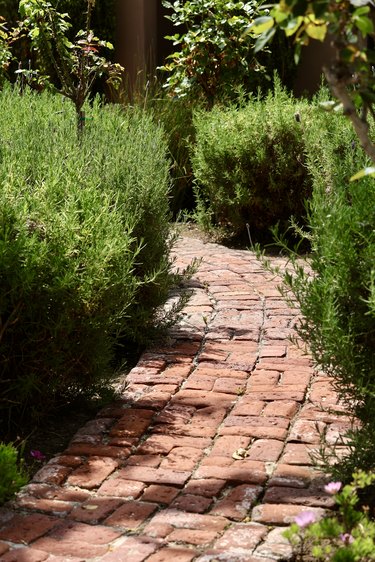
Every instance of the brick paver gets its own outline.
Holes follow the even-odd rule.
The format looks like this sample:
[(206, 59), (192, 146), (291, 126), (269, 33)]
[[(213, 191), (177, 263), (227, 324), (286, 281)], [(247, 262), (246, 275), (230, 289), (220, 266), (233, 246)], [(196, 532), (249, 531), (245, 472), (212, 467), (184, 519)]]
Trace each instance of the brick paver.
[[(201, 259), (199, 267), (190, 282), (193, 293), (179, 324), (171, 329), (168, 344), (147, 350), (125, 379), (121, 396), (78, 431), (68, 447), (42, 468), (14, 500), (0, 510), (0, 561), (31, 562), (144, 562), (212, 562), (216, 560), (232, 562), (266, 562), (291, 559), (292, 552), (281, 531), (304, 509), (313, 510), (319, 516), (332, 506), (332, 499), (324, 493), (324, 476), (316, 470), (311, 456), (319, 445), (319, 433), (324, 432), (332, 440), (347, 427), (348, 419), (331, 411), (339, 403), (328, 378), (313, 371), (310, 359), (289, 340), (299, 314), (287, 306), (277, 290), (280, 280), (265, 270), (253, 253), (189, 238), (179, 240), (174, 250), (175, 268), (184, 268), (195, 258)], [(281, 258), (271, 258), (281, 267), (285, 264)]]

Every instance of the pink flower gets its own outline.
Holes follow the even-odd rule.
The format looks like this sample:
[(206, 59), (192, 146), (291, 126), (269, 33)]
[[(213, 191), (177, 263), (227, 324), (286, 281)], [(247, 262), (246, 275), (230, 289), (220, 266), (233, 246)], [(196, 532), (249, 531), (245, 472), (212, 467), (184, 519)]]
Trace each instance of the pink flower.
[(317, 518), (315, 513), (311, 511), (301, 512), (298, 516), (295, 517), (295, 521), (298, 526), (303, 528), (315, 522)]
[(325, 484), (324, 490), (329, 494), (333, 495), (339, 492), (342, 486), (342, 483), (340, 482), (331, 482), (326, 485)]
[(37, 450), (30, 450), (30, 454), (34, 459), (38, 461), (42, 461), (46, 459), (46, 457), (41, 451)]
[(345, 534), (340, 534), (340, 539), (347, 545), (352, 544), (354, 540), (354, 538), (351, 534), (347, 533), (343, 533)]

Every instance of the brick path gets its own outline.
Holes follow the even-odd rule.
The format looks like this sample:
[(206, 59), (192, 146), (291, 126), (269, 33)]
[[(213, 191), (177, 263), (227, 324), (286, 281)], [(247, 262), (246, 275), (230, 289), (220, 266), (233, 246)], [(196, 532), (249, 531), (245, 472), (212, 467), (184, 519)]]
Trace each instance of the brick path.
[(277, 290), (278, 280), (265, 271), (252, 252), (235, 250), (190, 238), (180, 239), (176, 249), (176, 266), (185, 267), (194, 256), (203, 259), (191, 282), (194, 292), (180, 324), (172, 330), (168, 345), (143, 354), (138, 364), (128, 375), (121, 399), (103, 410), (76, 434), (67, 450), (44, 466), (14, 502), (0, 510), (0, 560), (22, 562), (102, 561), (107, 562), (267, 562), (291, 559), (290, 549), (281, 533), (297, 514), (307, 509), (321, 513), (332, 504), (322, 489), (322, 475), (313, 469), (309, 452), (319, 444), (319, 430), (327, 429), (327, 439), (334, 441), (342, 431), (345, 420), (321, 410), (338, 402), (327, 378), (313, 372), (309, 358), (287, 339), (293, 330), (296, 312), (289, 309)]

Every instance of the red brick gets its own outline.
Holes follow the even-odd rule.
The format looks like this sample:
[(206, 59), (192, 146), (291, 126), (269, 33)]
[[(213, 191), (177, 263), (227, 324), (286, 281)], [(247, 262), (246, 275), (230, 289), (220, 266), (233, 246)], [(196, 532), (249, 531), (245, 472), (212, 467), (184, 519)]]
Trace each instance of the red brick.
[(228, 552), (239, 548), (249, 552), (252, 551), (267, 533), (268, 529), (262, 525), (251, 523), (236, 523), (224, 532), (223, 536), (216, 541), (214, 545), (214, 549), (222, 549)]
[(212, 478), (226, 480), (232, 482), (262, 484), (266, 481), (267, 477), (264, 463), (256, 461), (239, 460), (227, 467), (203, 466), (199, 467), (195, 474), (195, 478)]
[(119, 471), (118, 476), (125, 479), (139, 481), (152, 484), (163, 484), (179, 486), (183, 486), (186, 481), (192, 474), (188, 471), (180, 471), (168, 469), (134, 466), (129, 465)]
[(220, 532), (228, 525), (228, 521), (225, 517), (217, 516), (182, 512), (175, 509), (168, 508), (154, 515), (153, 519), (153, 523), (162, 524), (169, 524), (176, 528), (207, 530)]
[(216, 380), (213, 388), (214, 392), (222, 392), (222, 393), (238, 395), (244, 391), (246, 382), (241, 379), (229, 378), (220, 378)]
[(144, 466), (155, 467), (155, 468), (159, 466), (162, 459), (161, 455), (134, 454), (127, 460), (126, 464), (129, 465)]
[(226, 408), (220, 408), (207, 406), (209, 407), (201, 408), (195, 412), (192, 418), (191, 423), (197, 425), (212, 426), (216, 428), (222, 421), (226, 415)]
[(215, 381), (215, 377), (202, 376), (197, 376), (191, 375), (184, 385), (184, 389), (191, 389), (209, 391), (214, 387)]
[(173, 398), (173, 404), (185, 404), (189, 406), (194, 406), (198, 408), (208, 407), (227, 408), (233, 404), (235, 400), (233, 396), (219, 392), (204, 392), (197, 390), (180, 390)]
[(286, 356), (287, 348), (285, 345), (267, 345), (263, 346), (260, 352), (260, 356), (261, 358), (272, 357), (284, 357)]
[(242, 436), (219, 436), (216, 440), (210, 454), (216, 456), (225, 456), (232, 457), (233, 453), (239, 449), (246, 449), (251, 441), (250, 437)]
[(20, 498), (24, 495), (51, 500), (56, 500), (64, 502), (82, 502), (90, 496), (89, 492), (85, 490), (81, 490), (72, 488), (63, 488), (46, 484), (36, 483), (32, 482), (21, 489)]
[(122, 561), (131, 562), (143, 562), (151, 554), (160, 547), (157, 541), (149, 537), (125, 537), (120, 544), (117, 544), (111, 548), (111, 552), (109, 552), (100, 559), (104, 562), (118, 562)]
[(305, 489), (271, 486), (266, 492), (264, 498), (264, 503), (275, 504), (287, 503), (289, 504), (316, 507), (332, 508), (335, 504), (335, 502), (331, 496), (326, 494), (322, 489), (313, 488)]
[(205, 376), (217, 378), (226, 377), (228, 378), (247, 379), (249, 375), (246, 371), (242, 371), (234, 369), (230, 369), (226, 366), (219, 368), (214, 364), (204, 364), (200, 363), (195, 370), (193, 375), (201, 376)]
[(118, 462), (111, 458), (101, 457), (92, 457), (87, 460), (87, 462), (75, 470), (69, 477), (67, 481), (69, 485), (76, 486), (87, 489), (92, 489), (98, 487), (118, 466)]
[(304, 371), (300, 370), (285, 370), (281, 378), (281, 385), (294, 385), (297, 383), (300, 385), (309, 386), (310, 380), (313, 375), (312, 369), (308, 369), (307, 372), (302, 372)]
[(9, 549), (9, 545), (5, 543), (0, 541), (0, 555), (1, 555), (8, 551)]
[(317, 472), (310, 466), (302, 466), (285, 464), (279, 463), (276, 468), (269, 482), (269, 486), (284, 486), (298, 488), (303, 488), (309, 485), (313, 478), (317, 477)]
[(250, 388), (258, 386), (267, 385), (272, 387), (276, 387), (280, 379), (281, 375), (279, 371), (265, 370), (260, 369), (256, 368), (251, 374), (248, 383)]
[(130, 530), (137, 529), (155, 510), (157, 506), (153, 504), (136, 501), (127, 501), (110, 516), (105, 521), (106, 525), (120, 526)]
[(39, 470), (33, 477), (33, 481), (36, 482), (61, 485), (72, 471), (72, 468), (61, 465), (54, 464), (48, 463)]
[(138, 450), (138, 454), (167, 454), (175, 447), (191, 447), (203, 450), (211, 444), (211, 439), (204, 437), (185, 437), (161, 435), (154, 435), (147, 439), (145, 443), (140, 446)]
[(291, 560), (293, 557), (293, 548), (287, 539), (283, 535), (285, 528), (281, 527), (271, 530), (264, 541), (257, 547), (254, 553), (255, 555), (259, 555), (261, 557), (267, 557), (274, 558), (280, 560)]
[(224, 499), (220, 500), (210, 512), (215, 515), (220, 515), (236, 521), (241, 521), (248, 515), (251, 508), (254, 504), (261, 493), (263, 489), (259, 486), (243, 485), (236, 487), (227, 494)]
[(322, 422), (302, 419), (297, 419), (293, 425), (290, 433), (288, 437), (288, 442), (294, 441), (298, 441), (303, 443), (318, 444), (321, 442), (321, 436), (323, 433), (325, 425)]
[(47, 552), (47, 553), (59, 556), (63, 560), (70, 561), (72, 557), (77, 557), (81, 560), (85, 560), (97, 557), (102, 557), (108, 550), (108, 545), (100, 544), (100, 545), (77, 540), (65, 539), (63, 540), (50, 537), (44, 537), (36, 541), (35, 546)]
[(212, 499), (202, 496), (195, 495), (189, 494), (184, 494), (179, 497), (173, 501), (170, 508), (173, 508), (188, 512), (197, 513), (204, 513), (212, 503)]
[(247, 458), (251, 460), (265, 461), (270, 462), (276, 462), (280, 456), (284, 446), (284, 442), (279, 440), (267, 439), (256, 439), (252, 444), (248, 452)]
[(151, 485), (147, 487), (142, 496), (142, 501), (147, 501), (162, 504), (170, 504), (176, 496), (180, 493), (180, 489), (169, 486), (159, 485)]
[(148, 562), (190, 562), (197, 556), (197, 552), (190, 549), (185, 548), (171, 547), (166, 547), (161, 549), (147, 559)]
[(139, 497), (146, 486), (143, 482), (128, 480), (121, 478), (111, 478), (104, 481), (98, 490), (98, 495), (110, 496), (129, 499), (135, 499)]
[(180, 493), (185, 494), (200, 495), (202, 496), (215, 499), (216, 496), (218, 496), (226, 484), (226, 480), (220, 480), (212, 478), (213, 479), (191, 479)]
[(58, 455), (54, 457), (49, 461), (51, 464), (55, 464), (67, 466), (72, 468), (76, 468), (82, 464), (83, 460), (84, 459), (80, 456), (73, 456), (62, 454), (63, 455)]
[(264, 390), (260, 390), (256, 387), (248, 390), (248, 395), (250, 399), (257, 400), (270, 401), (281, 400), (283, 401), (288, 400), (300, 402), (304, 401), (305, 395), (305, 391), (301, 389), (293, 389), (286, 387), (279, 386), (272, 389)]
[(41, 514), (30, 514), (28, 515), (16, 515), (2, 526), (0, 530), (0, 539), (10, 541), (15, 543), (28, 544), (49, 531), (55, 527), (60, 523), (60, 519)]
[(186, 424), (182, 423), (180, 424), (176, 424), (170, 425), (166, 424), (156, 425), (153, 430), (154, 434), (172, 435), (190, 437), (198, 437), (200, 438), (205, 437), (209, 438), (214, 436), (216, 432), (216, 427), (202, 425), (190, 424)]
[(68, 520), (50, 532), (48, 538), (58, 539), (60, 541), (64, 541), (68, 538), (73, 541), (80, 541), (97, 545), (107, 544), (111, 542), (121, 535), (121, 533), (102, 525), (91, 525), (79, 522)]
[(46, 560), (49, 556), (47, 552), (45, 552), (31, 548), (26, 547), (24, 548), (18, 548), (10, 551), (6, 554), (1, 557), (1, 562), (42, 562)]
[[(258, 421), (256, 425), (247, 426), (242, 423), (238, 425), (222, 426), (218, 431), (219, 435), (238, 435), (249, 436), (254, 438), (263, 439), (273, 439), (284, 440), (287, 435), (287, 428), (277, 427), (273, 427), (269, 425), (264, 426), (258, 425)], [(262, 417), (258, 419), (261, 421)]]
[(194, 545), (201, 547), (209, 545), (217, 536), (219, 534), (215, 531), (204, 530), (188, 529), (174, 529), (168, 536), (168, 542), (181, 542)]
[(116, 458), (123, 459), (129, 456), (131, 452), (130, 448), (120, 447), (105, 445), (95, 445), (80, 443), (74, 443), (76, 444), (71, 444), (65, 452), (69, 455), (96, 456)]
[(263, 415), (267, 416), (271, 416), (285, 417), (290, 419), (294, 416), (297, 411), (299, 404), (295, 401), (286, 401), (278, 400), (276, 401), (270, 402), (264, 407)]
[[(267, 525), (289, 525), (294, 522), (296, 516), (306, 510), (306, 506), (283, 504), (262, 504), (253, 508), (252, 515), (252, 520)], [(322, 517), (326, 511), (320, 508), (309, 508), (309, 510), (315, 513), (318, 518)]]
[(168, 535), (173, 531), (173, 527), (171, 524), (159, 522), (152, 519), (151, 522), (146, 525), (143, 532), (147, 534), (148, 536), (156, 538), (164, 538)]
[[(249, 400), (247, 401), (245, 396), (239, 400), (231, 412), (232, 415), (237, 416), (259, 416), (263, 410), (265, 405), (265, 401), (255, 401)], [(274, 413), (270, 415), (275, 415)]]
[(203, 451), (195, 448), (189, 447), (175, 447), (162, 461), (159, 468), (165, 469), (169, 469), (179, 471), (192, 471), (196, 464), (203, 456)]
[(318, 447), (313, 445), (294, 443), (288, 443), (285, 448), (284, 453), (281, 459), (282, 464), (308, 465), (312, 465), (313, 463), (311, 456), (312, 453), (317, 451)]
[(33, 510), (40, 511), (48, 513), (52, 515), (56, 514), (65, 515), (69, 513), (75, 505), (69, 502), (59, 501), (55, 499), (34, 498), (33, 496), (23, 495), (15, 499), (14, 504), (17, 508)]
[(75, 508), (70, 515), (70, 518), (81, 522), (94, 524), (103, 520), (116, 510), (122, 503), (122, 501), (117, 499), (98, 498), (94, 498), (87, 501), (83, 504)]

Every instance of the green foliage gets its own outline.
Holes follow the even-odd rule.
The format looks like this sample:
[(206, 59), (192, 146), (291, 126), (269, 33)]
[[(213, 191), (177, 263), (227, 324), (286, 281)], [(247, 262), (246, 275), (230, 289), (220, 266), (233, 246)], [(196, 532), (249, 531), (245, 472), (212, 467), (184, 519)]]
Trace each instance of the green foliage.
[(9, 66), (12, 57), (10, 45), (11, 35), (3, 18), (0, 15), (0, 88), (2, 85), (4, 80), (5, 74)]
[(193, 191), (193, 175), (190, 157), (190, 146), (194, 143), (195, 135), (195, 129), (193, 123), (193, 107), (183, 99), (168, 97), (159, 82), (155, 80), (147, 85), (146, 91), (140, 92), (134, 97), (133, 103), (147, 110), (158, 125), (162, 126), (165, 132), (170, 162), (171, 189), (170, 196), (170, 207), (175, 218), (180, 214), (181, 210), (192, 209), (194, 204)]
[(91, 13), (95, 4), (95, 0), (87, 0), (87, 13), (85, 30), (78, 32), (73, 43), (68, 38), (68, 32), (71, 26), (68, 14), (59, 12), (48, 0), (20, 0), (19, 9), (22, 20), (20, 27), (21, 32), (27, 32), (32, 47), (38, 54), (40, 67), (37, 71), (25, 70), (21, 71), (32, 86), (36, 76), (38, 85), (51, 85), (50, 76), (52, 67), (59, 80), (59, 84), (56, 91), (69, 99), (73, 102), (77, 115), (78, 132), (82, 131), (84, 120), (82, 112), (83, 105), (90, 94), (97, 78), (105, 74), (114, 86), (121, 85), (122, 66), (110, 62), (104, 57), (99, 55), (99, 51), (104, 48), (113, 49), (111, 44), (96, 37), (91, 28)]
[(194, 0), (187, 2), (180, 0), (173, 2), (163, 0), (163, 5), (173, 11), (169, 17), (176, 27), (183, 27), (184, 31), (168, 37), (180, 49), (169, 56), (169, 61), (162, 69), (169, 73), (165, 86), (171, 94), (178, 97), (189, 97), (194, 100), (204, 100), (210, 108), (218, 100), (228, 101), (236, 97), (238, 88), (245, 86), (246, 91), (255, 91), (259, 85), (265, 82), (265, 62), (273, 63), (263, 55), (263, 61), (257, 60), (254, 55), (254, 40), (252, 36), (245, 33), (251, 20), (261, 13), (259, 0), (244, 1), (210, 0)]
[(0, 505), (1, 505), (12, 497), (21, 487), (27, 483), (28, 478), (21, 465), (19, 466), (17, 450), (10, 444), (5, 444), (0, 441)]
[(250, 35), (258, 35), (255, 51), (262, 49), (274, 35), (277, 29), (283, 30), (288, 37), (295, 37), (296, 56), (298, 60), (302, 47), (314, 40), (324, 41), (328, 36), (334, 53), (332, 57), (327, 56), (327, 60), (323, 61), (325, 75), (332, 92), (342, 105), (345, 113), (350, 119), (363, 148), (369, 157), (375, 162), (375, 146), (369, 133), (370, 115), (374, 116), (375, 88), (375, 76), (373, 71), (375, 60), (374, 46), (375, 30), (372, 10), (373, 6), (372, 0), (315, 0), (308, 2), (296, 0), (282, 0), (272, 5), (268, 14), (254, 21), (249, 31)]
[[(363, 470), (353, 474), (353, 481), (342, 488), (340, 482), (331, 483), (340, 490), (334, 494), (337, 507), (337, 511), (318, 521), (314, 522), (313, 512), (310, 517), (308, 512), (296, 518), (296, 522), (284, 533), (294, 548), (296, 562), (305, 560), (310, 553), (315, 560), (325, 562), (368, 562), (375, 559), (375, 522), (369, 516), (369, 507), (360, 507), (360, 494), (374, 484), (375, 474), (366, 474)], [(325, 487), (329, 491), (330, 483)]]
[(59, 400), (82, 394), (95, 394), (112, 376), (116, 346), (130, 341), (131, 348), (145, 338), (150, 329), (162, 320), (159, 310), (175, 280), (170, 273), (169, 253), (170, 247), (168, 197), (168, 165), (162, 131), (146, 114), (131, 108), (126, 112), (112, 106), (100, 107), (98, 102), (87, 108), (87, 127), (80, 146), (74, 138), (74, 108), (60, 96), (38, 95), (26, 91), (22, 97), (7, 89), (0, 94), (0, 282), (0, 414), (4, 421), (10, 409), (15, 413), (37, 416)]
[(278, 222), (286, 227), (291, 215), (296, 215), (299, 219), (304, 213), (304, 201), (311, 190), (304, 164), (303, 128), (295, 117), (296, 112), (308, 106), (304, 100), (297, 102), (289, 96), (276, 79), (274, 93), (269, 93), (264, 100), (253, 98), (241, 108), (219, 109), (215, 108), (209, 113), (198, 113), (195, 118), (197, 142), (192, 156), (193, 168), (197, 182), (198, 220), (226, 228), (237, 234), (246, 232), (246, 222), (250, 225), (251, 231), (265, 231)]
[(316, 365), (332, 377), (333, 385), (346, 406), (347, 411), (359, 420), (360, 425), (348, 434), (350, 454), (330, 469), (345, 480), (358, 468), (370, 470), (375, 468), (375, 346), (374, 272), (375, 254), (375, 192), (373, 178), (366, 176), (356, 182), (349, 181), (355, 171), (368, 165), (368, 159), (358, 144), (348, 121), (343, 116), (320, 111), (305, 120), (306, 163), (313, 181), (313, 193), (309, 205), (309, 238), (312, 250), (307, 269), (312, 268), (313, 276), (294, 259), (295, 270), (293, 274), (286, 274), (285, 279), (300, 307), (303, 317), (298, 331), (311, 350)]

